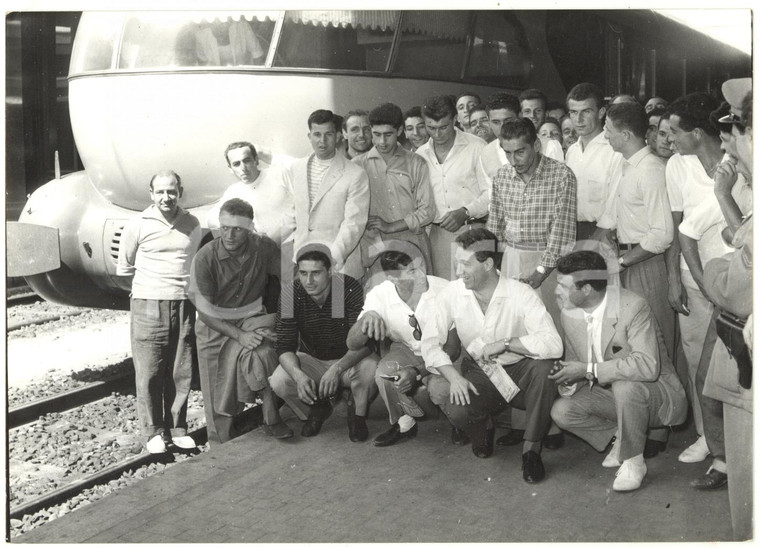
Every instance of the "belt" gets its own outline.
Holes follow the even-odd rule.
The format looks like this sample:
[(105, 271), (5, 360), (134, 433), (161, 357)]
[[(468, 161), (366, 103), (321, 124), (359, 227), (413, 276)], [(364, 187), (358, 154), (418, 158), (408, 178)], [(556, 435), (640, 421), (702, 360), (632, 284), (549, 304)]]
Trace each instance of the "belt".
[[(473, 218), (465, 220), (464, 224), (467, 225), (471, 224), (480, 223), (485, 224), (487, 220), (487, 216), (484, 217), (475, 219), (476, 218)], [(441, 222), (434, 222), (430, 224), (437, 226), (441, 226)]]
[(516, 249), (521, 250), (544, 251), (548, 245), (545, 243), (520, 243), (505, 241), (503, 245)]
[(627, 244), (619, 243), (618, 242), (618, 247), (620, 251), (629, 251), (636, 247), (636, 246), (640, 244), (634, 243)]

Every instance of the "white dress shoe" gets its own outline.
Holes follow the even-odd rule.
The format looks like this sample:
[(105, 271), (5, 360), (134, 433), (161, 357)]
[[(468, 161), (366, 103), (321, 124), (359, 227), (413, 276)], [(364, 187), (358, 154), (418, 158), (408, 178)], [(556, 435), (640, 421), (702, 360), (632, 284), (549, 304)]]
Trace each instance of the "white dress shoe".
[(177, 447), (183, 449), (191, 449), (196, 448), (196, 444), (192, 437), (186, 435), (184, 436), (172, 437), (172, 443)]
[(613, 446), (609, 453), (605, 458), (602, 464), (603, 467), (608, 468), (615, 468), (620, 467), (622, 463), (619, 459), (620, 446), (617, 439), (613, 442)]
[(647, 472), (647, 468), (642, 454), (625, 460), (616, 473), (616, 478), (613, 484), (614, 491), (631, 491), (637, 489), (641, 486), (642, 481)]
[(162, 434), (156, 434), (146, 443), (146, 447), (149, 453), (158, 454), (165, 453), (167, 449), (163, 438)]
[(684, 450), (678, 457), (678, 461), (685, 463), (696, 463), (704, 461), (710, 453), (704, 436), (699, 436), (697, 441)]

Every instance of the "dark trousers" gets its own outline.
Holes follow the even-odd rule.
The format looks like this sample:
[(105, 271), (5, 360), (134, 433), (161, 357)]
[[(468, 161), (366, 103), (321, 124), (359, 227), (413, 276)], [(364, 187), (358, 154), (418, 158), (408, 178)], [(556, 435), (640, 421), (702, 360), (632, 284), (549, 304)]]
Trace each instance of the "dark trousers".
[(136, 382), (137, 408), (142, 434), (149, 438), (168, 429), (173, 437), (184, 436), (187, 432), (187, 403), (192, 377), (192, 347), (194, 335), (195, 308), (188, 300), (149, 300), (132, 298), (131, 303), (131, 343)]
[(548, 378), (553, 360), (538, 360), (526, 358), (504, 369), (520, 389), (520, 392), (508, 403), (479, 366), (468, 356), (462, 361), (462, 375), (475, 386), (480, 395), (470, 394), (471, 402), (468, 408), (468, 431), (476, 432), (485, 420), (487, 429), (493, 427), (492, 416), (499, 414), (509, 405), (526, 411), (526, 419), (524, 441), (540, 442), (547, 433), (551, 425), (551, 408), (557, 393), (556, 384)]

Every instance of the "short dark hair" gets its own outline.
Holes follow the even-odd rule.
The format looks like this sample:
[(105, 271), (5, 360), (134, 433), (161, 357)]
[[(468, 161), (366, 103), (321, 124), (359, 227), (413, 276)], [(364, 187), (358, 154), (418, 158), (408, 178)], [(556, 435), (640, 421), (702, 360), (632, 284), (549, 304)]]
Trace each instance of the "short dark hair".
[(335, 117), (334, 113), (330, 110), (324, 109), (318, 109), (310, 114), (307, 122), (309, 130), (311, 131), (312, 125), (317, 124), (317, 125), (331, 123), (335, 131), (337, 132), (339, 128), (336, 125)]
[(638, 103), (624, 102), (626, 103), (618, 103), (610, 106), (607, 112), (607, 117), (611, 119), (616, 128), (629, 130), (638, 138), (645, 139), (648, 126), (648, 119), (643, 106)]
[(729, 123), (723, 123), (719, 122), (719, 119), (731, 113), (731, 108), (729, 102), (723, 101), (718, 108), (711, 112), (709, 118), (712, 125), (720, 132), (731, 134), (733, 124)]
[(670, 116), (679, 116), (679, 126), (686, 131), (691, 131), (697, 128), (701, 129), (706, 133), (714, 137), (718, 137), (719, 131), (710, 122), (710, 115), (719, 105), (717, 99), (703, 92), (694, 92), (681, 97), (672, 103), (668, 108)]
[(403, 126), (404, 120), (403, 114), (399, 106), (392, 103), (385, 103), (371, 110), (369, 117), (370, 126), (383, 125), (389, 125), (397, 129), (401, 128)]
[(404, 112), (403, 117), (405, 122), (409, 118), (422, 118), (421, 106), (413, 106)]
[(331, 253), (329, 249), (326, 245), (317, 243), (312, 243), (306, 245), (298, 251), (296, 263), (300, 263), (302, 261), (317, 261), (322, 263), (327, 270), (330, 270), (332, 264)]
[(479, 95), (474, 92), (470, 91), (463, 91), (456, 96), (456, 99), (455, 103), (459, 101), (462, 97), (472, 97), (476, 99), (479, 105), (481, 103), (481, 99)]
[(647, 120), (653, 116), (657, 116), (661, 118), (666, 115), (668, 111), (667, 107), (659, 106), (657, 106), (647, 113)]
[(350, 111), (343, 117), (342, 122), (342, 126), (341, 126), (343, 130), (347, 130), (347, 123), (350, 118), (354, 116), (365, 117), (369, 117), (369, 113), (365, 110), (361, 109), (355, 109)]
[(239, 198), (231, 198), (223, 203), (220, 209), (220, 213), (225, 212), (231, 215), (245, 217), (253, 221), (254, 215), (252, 205), (248, 202)]
[(468, 112), (471, 116), (474, 112), (478, 112), (481, 111), (486, 113), (487, 114), (486, 108), (482, 103), (472, 106), (468, 111)]
[(585, 82), (575, 85), (570, 91), (567, 96), (567, 100), (582, 101), (589, 99), (594, 99), (595, 102), (598, 109), (601, 109), (604, 105), (604, 95), (602, 91), (599, 87), (591, 83)]
[(638, 103), (640, 102), (633, 95), (627, 94), (617, 94), (619, 95), (615, 95), (610, 101), (610, 104), (616, 103), (614, 102), (619, 99), (625, 99), (621, 102)]
[(486, 102), (486, 111), (489, 113), (494, 110), (506, 109), (514, 112), (515, 116), (518, 116), (521, 110), (519, 101), (517, 97), (511, 94), (503, 92), (498, 92), (490, 95)]
[(454, 240), (458, 245), (466, 250), (473, 246), (477, 248), (475, 251), (475, 257), (481, 263), (485, 262), (488, 258), (492, 259), (496, 268), (501, 268), (502, 253), (499, 251), (498, 240), (495, 234), (484, 228), (479, 227), (462, 233)]
[(526, 137), (529, 143), (535, 143), (536, 139), (538, 138), (536, 129), (532, 122), (527, 118), (517, 118), (513, 119), (507, 120), (502, 124), (499, 137), (505, 140), (519, 139), (521, 137)]
[(429, 118), (437, 122), (447, 116), (451, 116), (454, 120), (456, 117), (456, 106), (450, 95), (440, 95), (427, 98), (424, 102), (421, 108), (422, 116), (425, 118)]
[(534, 88), (530, 88), (521, 92), (518, 98), (521, 105), (523, 101), (537, 99), (542, 101), (543, 106), (546, 110), (547, 102), (547, 98), (545, 94), (539, 90)]
[(573, 276), (576, 289), (581, 289), (584, 285), (588, 284), (597, 291), (603, 291), (607, 286), (608, 273), (606, 261), (603, 256), (595, 251), (587, 250), (581, 250), (572, 252), (560, 258), (557, 263), (556, 268), (559, 273), (565, 275), (580, 273), (578, 276)]
[(334, 115), (334, 125), (336, 132), (336, 133), (340, 133), (339, 129), (343, 127), (344, 121), (344, 117), (336, 113)]
[(383, 272), (389, 272), (396, 271), (408, 265), (413, 261), (412, 257), (402, 251), (390, 250), (381, 254), (380, 258), (380, 262)]
[(228, 158), (228, 153), (232, 150), (242, 148), (249, 148), (251, 152), (252, 156), (254, 160), (258, 160), (258, 155), (254, 145), (249, 142), (241, 141), (237, 142), (234, 142), (228, 145), (224, 151), (224, 155), (228, 166), (231, 166), (230, 162)]
[(545, 124), (550, 123), (555, 125), (559, 128), (561, 133), (561, 125), (560, 121), (553, 117), (549, 117), (547, 116), (544, 121), (537, 129), (540, 130)]
[(163, 170), (156, 173), (152, 176), (150, 180), (149, 187), (152, 192), (153, 188), (153, 184), (155, 179), (159, 177), (174, 177), (177, 183), (178, 187), (182, 186), (181, 178), (177, 173), (172, 170)]

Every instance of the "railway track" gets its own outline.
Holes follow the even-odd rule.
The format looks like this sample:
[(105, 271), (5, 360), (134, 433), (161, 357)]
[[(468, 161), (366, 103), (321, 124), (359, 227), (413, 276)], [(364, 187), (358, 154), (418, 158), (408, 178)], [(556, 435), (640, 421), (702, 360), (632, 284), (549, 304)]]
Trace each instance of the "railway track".
[[(117, 480), (130, 471), (135, 471), (154, 463), (171, 464), (175, 458), (173, 452), (157, 455), (143, 452), (112, 464), (30, 500), (9, 507), (9, 516), (10, 520), (21, 520), (26, 516), (65, 503), (88, 489)], [(116, 392), (123, 392), (134, 386), (134, 373), (125, 373), (72, 390), (12, 408), (8, 413), (8, 428), (16, 428), (28, 424), (47, 414), (70, 410), (100, 400)], [(257, 425), (261, 424), (261, 412), (259, 407), (255, 406), (242, 413), (238, 419), (242, 424)], [(204, 426), (187, 433), (201, 446), (208, 440), (205, 426)], [(180, 454), (190, 455), (198, 451), (179, 451)]]

